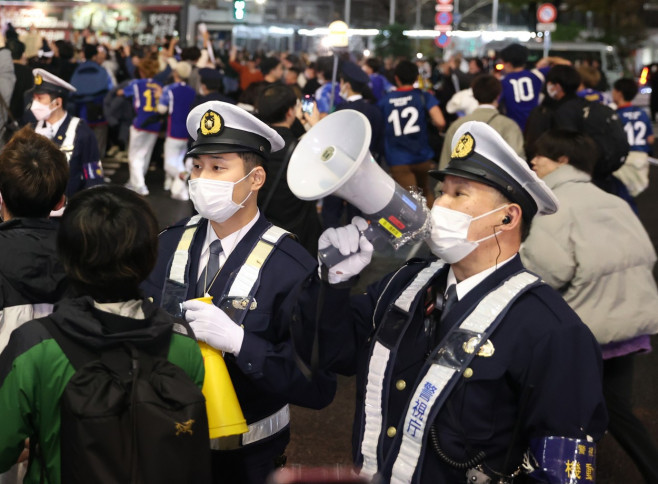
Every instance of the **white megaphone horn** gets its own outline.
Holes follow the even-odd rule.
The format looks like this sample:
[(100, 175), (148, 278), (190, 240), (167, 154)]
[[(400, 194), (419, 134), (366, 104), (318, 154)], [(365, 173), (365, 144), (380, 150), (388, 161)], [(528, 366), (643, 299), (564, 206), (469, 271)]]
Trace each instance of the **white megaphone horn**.
[[(339, 196), (359, 209), (370, 225), (363, 235), (377, 248), (381, 248), (383, 242), (388, 242), (396, 249), (408, 242), (426, 237), (429, 232), (429, 212), (423, 195), (405, 190), (380, 168), (369, 152), (371, 129), (369, 121), (363, 114), (353, 110), (340, 110), (324, 118), (303, 136), (290, 158), (287, 174), (288, 185), (295, 196), (303, 200), (317, 200), (331, 194)], [(325, 266), (332, 267), (345, 258), (334, 246), (319, 252), (320, 257)]]

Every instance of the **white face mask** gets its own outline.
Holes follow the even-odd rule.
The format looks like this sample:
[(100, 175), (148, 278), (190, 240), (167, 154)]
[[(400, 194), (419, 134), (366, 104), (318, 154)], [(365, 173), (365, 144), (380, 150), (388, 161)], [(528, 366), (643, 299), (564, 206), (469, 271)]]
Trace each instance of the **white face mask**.
[(500, 231), (476, 241), (469, 241), (467, 238), (470, 225), (472, 221), (477, 220), (502, 209), (506, 208), (510, 204), (506, 204), (476, 217), (461, 212), (436, 205), (432, 207), (430, 214), (431, 221), (430, 246), (432, 252), (447, 263), (452, 264), (460, 261), (476, 249), (480, 243), (501, 233)]
[(33, 99), (30, 109), (33, 114), (38, 121), (42, 121), (48, 119), (53, 112), (58, 108), (56, 107), (51, 109), (49, 105), (53, 103), (45, 104), (41, 103)]
[(223, 181), (199, 178), (189, 180), (189, 195), (198, 213), (206, 219), (220, 223), (224, 222), (236, 213), (239, 209), (244, 207), (244, 202), (251, 196), (252, 192), (250, 191), (246, 198), (239, 204), (233, 202), (233, 192), (234, 186), (247, 178), (253, 171), (253, 170), (236, 182)]
[(546, 88), (547, 93), (550, 98), (555, 99), (558, 94), (558, 89), (555, 85), (551, 83), (547, 83)]

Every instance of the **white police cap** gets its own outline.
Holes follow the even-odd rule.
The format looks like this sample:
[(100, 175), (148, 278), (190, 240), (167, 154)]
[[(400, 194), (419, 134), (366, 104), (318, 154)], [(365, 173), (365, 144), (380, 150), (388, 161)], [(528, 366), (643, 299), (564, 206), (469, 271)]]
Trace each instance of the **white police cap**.
[(541, 215), (555, 213), (558, 209), (558, 199), (548, 187), (529, 166), (527, 162), (516, 154), (497, 131), (484, 122), (472, 121), (460, 125), (452, 140), (452, 150), (450, 162), (444, 169), (430, 172), (433, 177), (443, 180), (446, 175), (451, 175), (469, 179), (494, 187), (511, 201), (521, 206), (524, 219), (529, 220), (537, 214)]
[(219, 101), (209, 101), (194, 108), (188, 115), (186, 124), (188, 132), (194, 141), (188, 155), (241, 152), (254, 152), (268, 159), (271, 152), (281, 150), (285, 144), (283, 139), (277, 132), (248, 112), (234, 105)]
[(54, 94), (61, 96), (65, 96), (70, 92), (76, 92), (76, 88), (70, 84), (53, 74), (41, 68), (32, 69), (32, 73), (34, 77), (34, 93), (39, 94), (43, 93)]

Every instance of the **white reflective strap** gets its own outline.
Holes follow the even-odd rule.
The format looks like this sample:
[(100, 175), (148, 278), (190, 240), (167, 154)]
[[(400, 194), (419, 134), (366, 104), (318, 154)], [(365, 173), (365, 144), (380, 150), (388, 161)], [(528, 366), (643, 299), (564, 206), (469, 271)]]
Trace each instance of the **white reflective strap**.
[(427, 267), (418, 273), (413, 281), (409, 285), (400, 295), (396, 301), (395, 306), (408, 313), (412, 303), (416, 297), (420, 289), (426, 285), (429, 281), (445, 264), (442, 260), (438, 260), (433, 262)]
[(401, 447), (393, 468), (391, 483), (410, 483), (421, 454), (424, 434), (428, 423), (429, 413), (437, 398), (456, 372), (456, 369), (438, 365), (432, 365), (416, 390), (411, 401), (410, 410), (405, 417)]
[(238, 272), (228, 292), (228, 298), (244, 298), (250, 296), (253, 288), (258, 280), (261, 269), (277, 242), (283, 237), (290, 233), (279, 227), (271, 226), (261, 237), (261, 238), (247, 258), (247, 259)]
[[(391, 482), (402, 483), (410, 483), (419, 461), (427, 423), (425, 417), (429, 415), (437, 400), (442, 400), (443, 393), (449, 394), (452, 388), (449, 384), (453, 375), (457, 373), (457, 369), (446, 367), (435, 362), (426, 373), (416, 390), (407, 410), (400, 448), (392, 470)], [(513, 276), (496, 289), (483, 298), (473, 311), (460, 326), (460, 329), (471, 331), (482, 335), (488, 331), (491, 326), (514, 299), (529, 286), (537, 281), (538, 277), (525, 271)], [(423, 392), (432, 392), (431, 406), (429, 400), (422, 400)], [(462, 365), (460, 373), (464, 370), (471, 360), (467, 358)], [(421, 413), (424, 418), (420, 420)]]
[(262, 240), (263, 239), (275, 245), (283, 236), (286, 236), (290, 233), (284, 229), (280, 227), (275, 226), (271, 226), (262, 236)]
[(364, 460), (360, 474), (368, 478), (372, 478), (378, 470), (377, 453), (379, 440), (382, 430), (383, 419), (382, 412), (383, 384), (390, 355), (390, 350), (385, 347), (380, 343), (376, 341), (369, 363), (368, 373), (364, 403), (365, 424), (361, 450)]
[(248, 425), (248, 432), (242, 435), (242, 444), (243, 446), (251, 444), (269, 437), (279, 432), (289, 425), (290, 421), (290, 412), (289, 405), (286, 405), (274, 414), (252, 424)]
[(194, 235), (198, 227), (198, 224), (202, 217), (199, 214), (190, 218), (186, 225), (186, 228), (179, 242), (174, 255), (168, 277), (170, 279), (181, 284), (185, 284), (185, 275), (189, 257), (189, 252)]
[(280, 410), (265, 418), (248, 425), (248, 430), (245, 434), (210, 439), (210, 448), (213, 450), (235, 450), (262, 440), (274, 435), (283, 430), (290, 424), (290, 412), (289, 405), (285, 405)]
[(522, 291), (528, 286), (538, 280), (538, 277), (528, 272), (523, 272), (512, 277), (506, 281), (498, 288), (485, 296), (475, 309), (460, 325), (460, 329), (471, 331), (475, 333), (483, 333), (488, 328), (514, 297)]
[(70, 158), (74, 149), (74, 142), (77, 128), (81, 118), (76, 117), (72, 117), (68, 127), (63, 141), (59, 149), (64, 152), (67, 156), (67, 162)]

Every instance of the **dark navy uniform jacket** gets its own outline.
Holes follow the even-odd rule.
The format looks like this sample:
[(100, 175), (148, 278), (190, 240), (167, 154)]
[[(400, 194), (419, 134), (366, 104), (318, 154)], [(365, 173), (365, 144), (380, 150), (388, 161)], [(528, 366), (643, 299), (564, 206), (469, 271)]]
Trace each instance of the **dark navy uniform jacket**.
[[(510, 473), (517, 468), (531, 438), (549, 436), (584, 438), (589, 435), (598, 440), (606, 430), (607, 418), (601, 384), (602, 363), (598, 344), (589, 330), (556, 292), (547, 285), (542, 284), (527, 291), (515, 301), (490, 339), (495, 349), (491, 357), (476, 356), (469, 366), (474, 371), (471, 378), (462, 377), (435, 420), (441, 447), (451, 459), (462, 462), (473, 457), (480, 449), (486, 453), (485, 465), (496, 471)], [(386, 310), (418, 272), (428, 265), (428, 261), (415, 259), (399, 270), (395, 278), (390, 275), (369, 287), (365, 294), (349, 298), (349, 289), (326, 288), (326, 298), (321, 322), (320, 349), (323, 364), (344, 374), (357, 373), (357, 403), (353, 439), (356, 464), (361, 464), (360, 448), (364, 423), (363, 402), (367, 377), (369, 351), (374, 339), (374, 330), (381, 322)], [(433, 345), (425, 327), (425, 304), (421, 301), (396, 355), (391, 379), (384, 383), (383, 426), (383, 457), (393, 447), (399, 447), (407, 403), (416, 388), (420, 368)], [(484, 296), (509, 277), (523, 268), (518, 256), (490, 275), (453, 306), (443, 323), (452, 326)], [(457, 470), (439, 459), (426, 439), (421, 464), (421, 482), (465, 482), (465, 470)], [(435, 277), (434, 284), (441, 295), (448, 272), (447, 266)], [(511, 459), (504, 470), (505, 455), (512, 445)], [(386, 432), (392, 426), (398, 430), (394, 437), (389, 437)], [(513, 439), (514, 427), (520, 418), (519, 434)], [(373, 315), (379, 297), (383, 299)]]
[[(69, 179), (65, 194), (69, 198), (80, 190), (105, 183), (100, 159), (100, 155), (96, 138), (90, 127), (81, 119), (77, 126), (73, 152), (69, 161)], [(55, 135), (52, 140), (60, 148), (66, 137), (66, 133), (73, 116), (68, 112), (64, 121)]]
[[(333, 399), (336, 388), (335, 376), (320, 371), (312, 381), (308, 381), (295, 363), (294, 349), (290, 336), (290, 327), (297, 297), (317, 271), (317, 263), (304, 248), (291, 238), (286, 236), (277, 246), (263, 267), (259, 288), (255, 295), (257, 308), (249, 311), (243, 323), (245, 331), (243, 343), (238, 357), (227, 354), (225, 360), (243, 412), (249, 425), (276, 412), (288, 403), (300, 406), (319, 409), (329, 404)], [(221, 297), (228, 291), (232, 277), (241, 267), (262, 233), (271, 225), (261, 214), (255, 225), (246, 234), (230, 254), (209, 292), (213, 297), (213, 303), (219, 306)], [(164, 284), (174, 252), (185, 229), (186, 219), (165, 230), (160, 236), (158, 261), (154, 270), (142, 287), (147, 296), (151, 296), (156, 304), (161, 304)], [(195, 287), (198, 270), (198, 262), (207, 231), (207, 220), (203, 219), (195, 234), (191, 249), (189, 269), (191, 283), (188, 292), (188, 299), (196, 298)], [(280, 432), (287, 442), (290, 431)]]

